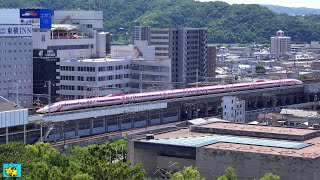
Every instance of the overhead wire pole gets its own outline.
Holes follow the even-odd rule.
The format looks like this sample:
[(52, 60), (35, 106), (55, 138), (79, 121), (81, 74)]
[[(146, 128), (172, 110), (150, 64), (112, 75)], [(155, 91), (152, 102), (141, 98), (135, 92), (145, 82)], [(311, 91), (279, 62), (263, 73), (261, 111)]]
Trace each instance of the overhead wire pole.
[(88, 76), (84, 76), (84, 98), (87, 98), (87, 90), (88, 88), (86, 83), (87, 77)]
[(16, 84), (16, 103), (18, 106), (19, 102), (19, 84)]
[(139, 85), (140, 93), (142, 93), (142, 73), (140, 73), (139, 80), (140, 80)]
[(198, 67), (196, 70), (196, 88), (198, 88)]
[(51, 80), (49, 80), (48, 83), (48, 105), (52, 104), (51, 103)]

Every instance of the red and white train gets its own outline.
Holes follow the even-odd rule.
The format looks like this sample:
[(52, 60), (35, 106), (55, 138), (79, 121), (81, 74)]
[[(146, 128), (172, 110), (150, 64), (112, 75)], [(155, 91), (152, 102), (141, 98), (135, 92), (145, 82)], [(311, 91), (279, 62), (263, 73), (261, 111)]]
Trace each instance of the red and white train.
[(78, 109), (91, 107), (113, 105), (135, 102), (139, 102), (156, 100), (165, 99), (176, 98), (188, 96), (192, 96), (227, 92), (234, 91), (240, 91), (254, 89), (265, 88), (269, 88), (283, 86), (289, 86), (302, 84), (302, 82), (298, 80), (294, 79), (285, 79), (281, 80), (258, 80), (254, 82), (238, 83), (221, 85), (209, 86), (194, 88), (177, 89), (171, 90), (157, 91), (141, 93), (127, 94), (123, 95), (107, 96), (102, 97), (81, 99), (71, 100), (62, 101), (51, 104), (37, 110), (37, 113), (57, 112), (76, 109)]

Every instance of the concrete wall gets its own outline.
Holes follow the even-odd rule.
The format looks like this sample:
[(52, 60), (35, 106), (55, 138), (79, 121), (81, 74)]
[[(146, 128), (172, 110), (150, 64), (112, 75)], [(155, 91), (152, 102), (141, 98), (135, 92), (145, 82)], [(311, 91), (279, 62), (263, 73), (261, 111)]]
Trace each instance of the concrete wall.
[(192, 159), (179, 158), (163, 156), (157, 156), (157, 160), (156, 164), (157, 168), (167, 169), (169, 171), (173, 170), (173, 172), (175, 171), (179, 171), (184, 167), (191, 166), (195, 167), (196, 165), (196, 160)]
[[(221, 150), (204, 148), (199, 148), (197, 151), (197, 160), (196, 165), (201, 175), (208, 179), (217, 179), (217, 177), (223, 175), (225, 170), (228, 166), (232, 166), (234, 168), (239, 180), (258, 179), (262, 177), (266, 173), (271, 172), (278, 175), (283, 179), (294, 180), (300, 180), (304, 179), (313, 180), (319, 180), (319, 164), (315, 164), (315, 159), (302, 158), (285, 156), (289, 154), (281, 156), (253, 153), (247, 153), (232, 151)], [(289, 152), (291, 150), (283, 150)]]
[(23, 125), (28, 123), (28, 110), (26, 109), (20, 109), (22, 110), (18, 110), (8, 111), (0, 112), (0, 128), (7, 127)]
[(157, 159), (157, 152), (152, 150), (139, 149), (135, 149), (134, 152), (134, 156), (128, 156), (131, 158), (128, 160), (132, 160), (134, 166), (135, 165), (139, 163), (140, 163), (144, 166), (141, 168), (145, 169), (147, 178), (148, 177), (155, 177), (156, 168), (157, 164), (156, 165)]

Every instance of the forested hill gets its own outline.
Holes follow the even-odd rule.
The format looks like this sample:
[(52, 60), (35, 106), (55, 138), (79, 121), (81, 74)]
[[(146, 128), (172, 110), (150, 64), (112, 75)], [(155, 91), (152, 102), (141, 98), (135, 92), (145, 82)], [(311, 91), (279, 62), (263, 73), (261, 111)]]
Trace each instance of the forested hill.
[(288, 7), (273, 5), (262, 5), (262, 6), (266, 7), (271, 10), (277, 13), (285, 13), (291, 15), (299, 15), (316, 14), (320, 14), (320, 9), (309, 8), (301, 7)]
[[(249, 43), (253, 42), (260, 43), (269, 43), (270, 36), (274, 35), (277, 30), (281, 29), (285, 31), (286, 35), (291, 36), (294, 42), (309, 42), (312, 40), (320, 40), (320, 15), (310, 15), (298, 17), (275, 13), (264, 7), (257, 5), (231, 5), (221, 2), (203, 2), (192, 0), (71, 0), (12, 0), (0, 0), (0, 8), (11, 8), (42, 7), (51, 8), (55, 10), (75, 10), (79, 9), (86, 10), (103, 10), (105, 23), (104, 26), (106, 31), (110, 31), (114, 35), (115, 39), (129, 38), (133, 25), (148, 25), (154, 27), (206, 27), (209, 31), (209, 42), (216, 43)], [(121, 34), (117, 31), (122, 27), (129, 35), (125, 33)]]

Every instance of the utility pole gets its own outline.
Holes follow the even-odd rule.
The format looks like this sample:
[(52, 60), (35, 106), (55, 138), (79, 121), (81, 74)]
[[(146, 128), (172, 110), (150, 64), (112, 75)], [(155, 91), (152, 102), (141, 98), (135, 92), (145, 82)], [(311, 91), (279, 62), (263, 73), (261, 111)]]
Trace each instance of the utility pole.
[(314, 98), (314, 104), (315, 102), (314, 106), (314, 110), (318, 109), (317, 108), (317, 106), (318, 102), (317, 104), (318, 98), (317, 97), (317, 93), (315, 91)]
[(16, 84), (16, 103), (18, 106), (19, 102), (19, 84)]
[(51, 103), (51, 80), (49, 80), (48, 83), (48, 105), (52, 104)]
[(196, 70), (196, 88), (198, 88), (198, 67)]
[(87, 78), (88, 77), (84, 76), (84, 98), (87, 98), (87, 87), (86, 82)]
[(142, 92), (142, 74), (141, 72), (139, 77), (140, 81), (139, 86), (140, 92), (141, 94)]

